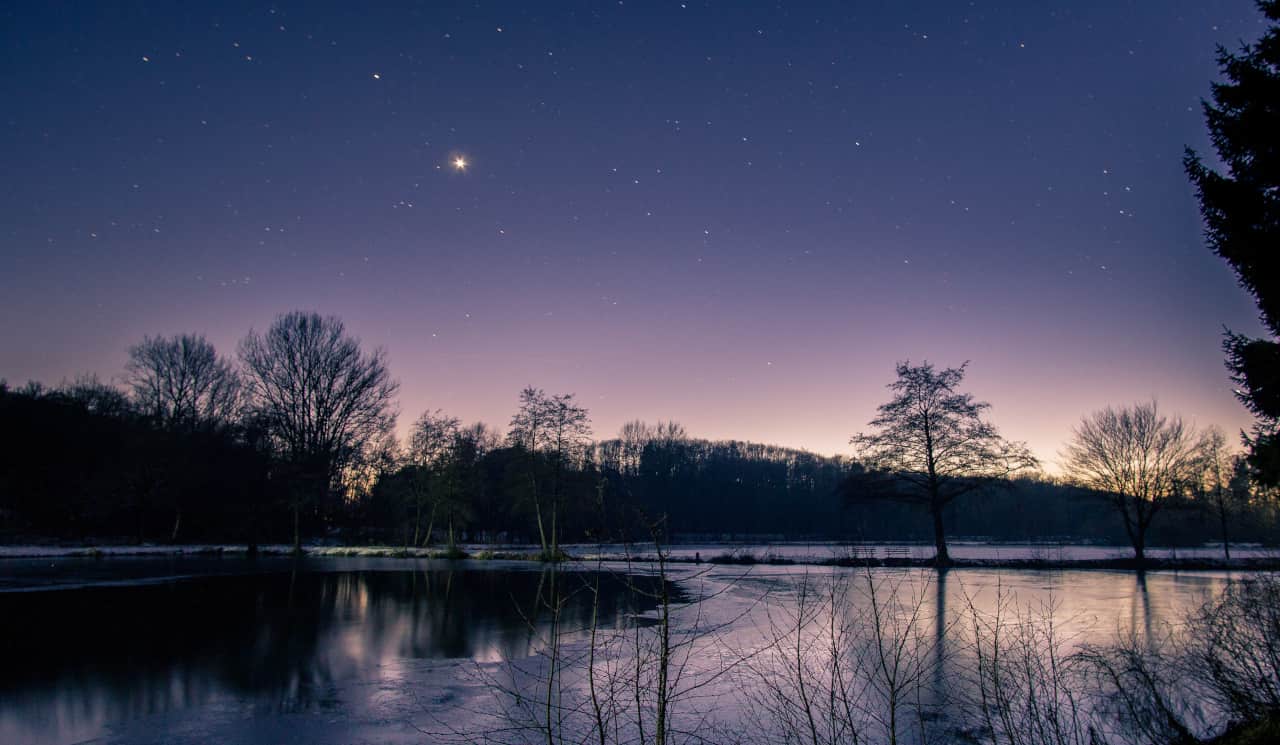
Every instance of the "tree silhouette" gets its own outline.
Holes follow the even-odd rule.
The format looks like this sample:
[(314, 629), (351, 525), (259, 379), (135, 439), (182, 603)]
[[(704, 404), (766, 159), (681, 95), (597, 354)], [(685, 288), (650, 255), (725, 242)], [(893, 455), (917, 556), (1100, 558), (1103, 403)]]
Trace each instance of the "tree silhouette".
[(935, 560), (940, 567), (949, 564), (942, 509), (960, 496), (1003, 481), (1019, 471), (1036, 468), (1039, 464), (1024, 444), (1004, 440), (982, 416), (991, 404), (975, 401), (971, 394), (956, 392), (968, 365), (937, 370), (928, 361), (916, 367), (906, 362), (897, 364), (897, 379), (887, 387), (895, 394), (890, 401), (878, 407), (878, 415), (870, 423), (875, 432), (857, 434), (850, 440), (868, 471), (852, 475), (845, 488), (848, 495), (894, 499), (923, 504), (931, 513), (936, 551)]
[(1230, 560), (1230, 544), (1228, 524), (1228, 517), (1232, 507), (1235, 495), (1232, 483), (1237, 455), (1228, 449), (1226, 436), (1218, 426), (1211, 426), (1205, 432), (1200, 442), (1201, 448), (1196, 497), (1212, 505), (1219, 522), (1224, 558)]
[[(231, 427), (238, 420), (242, 399), (242, 384), (232, 364), (218, 355), (214, 347), (202, 335), (183, 334), (170, 337), (145, 337), (142, 342), (130, 348), (125, 380), (130, 390), (134, 408), (153, 425), (171, 434), (208, 434)], [(199, 472), (199, 455), (190, 448), (175, 447), (172, 438), (149, 438), (147, 451), (140, 459), (129, 484), (139, 500), (158, 501), (162, 493), (174, 514), (168, 540), (176, 542), (180, 537), (194, 474)]]
[(1272, 24), (1260, 40), (1233, 53), (1219, 46), (1217, 63), (1228, 82), (1213, 84), (1212, 101), (1202, 104), (1212, 143), (1227, 172), (1223, 175), (1205, 166), (1197, 153), (1187, 148), (1184, 166), (1197, 191), (1209, 246), (1231, 265), (1241, 286), (1255, 296), (1262, 322), (1273, 338), (1259, 339), (1228, 331), (1224, 343), (1228, 368), (1238, 388), (1237, 396), (1259, 418), (1252, 437), (1246, 438), (1251, 451), (1249, 461), (1258, 482), (1270, 486), (1280, 485), (1280, 344), (1274, 338), (1280, 335), (1280, 0), (1262, 0), (1257, 6)]
[(1144, 561), (1147, 532), (1154, 518), (1166, 504), (1195, 483), (1206, 446), (1179, 417), (1168, 418), (1159, 413), (1157, 404), (1153, 401), (1119, 409), (1108, 407), (1085, 417), (1074, 429), (1072, 438), (1063, 453), (1065, 471), (1075, 483), (1106, 494), (1120, 515), (1138, 562)]
[[(510, 422), (509, 441), (525, 452), (528, 466), (527, 473), (543, 555), (553, 559), (559, 556), (559, 537), (558, 522), (566, 467), (573, 465), (584, 456), (590, 442), (591, 429), (587, 410), (575, 404), (573, 394), (548, 395), (541, 389), (526, 387), (520, 393), (520, 407)], [(540, 491), (538, 473), (541, 459), (548, 461), (549, 481), (549, 496)], [(544, 521), (544, 505), (549, 509), (549, 532)]]
[[(436, 517), (440, 509), (445, 493), (440, 477), (448, 467), (454, 445), (459, 435), (461, 423), (458, 418), (444, 415), (440, 410), (424, 412), (415, 423), (411, 432), (408, 458), (413, 471), (409, 474), (409, 490), (414, 514), (413, 545), (426, 545), (430, 543)], [(429, 506), (428, 521), (425, 535), (420, 537), (422, 512), (425, 505)]]
[(295, 482), (291, 503), (294, 519), (294, 548), (301, 550), (300, 514), (305, 503), (327, 497), (343, 468), (359, 459), (370, 444), (394, 425), (393, 401), (399, 385), (390, 376), (382, 349), (366, 354), (361, 351), (359, 341), (347, 335), (342, 321), (336, 317), (297, 311), (279, 316), (264, 335), (251, 330), (240, 346), (250, 404), (280, 450), (284, 476)]
[(239, 378), (231, 363), (219, 357), (213, 345), (200, 335), (184, 334), (171, 337), (145, 337), (143, 341), (129, 349), (129, 360), (126, 366), (126, 380), (138, 410), (168, 429), (193, 429), (203, 426), (229, 423), (238, 416), (241, 399), (241, 386)]
[(483, 460), (492, 446), (493, 438), (484, 425), (478, 424), (454, 430), (444, 467), (440, 475), (441, 485), (439, 503), (443, 511), (447, 527), (447, 546), (450, 554), (457, 554), (457, 528), (465, 527), (473, 517), (473, 497), (482, 490), (482, 468)]

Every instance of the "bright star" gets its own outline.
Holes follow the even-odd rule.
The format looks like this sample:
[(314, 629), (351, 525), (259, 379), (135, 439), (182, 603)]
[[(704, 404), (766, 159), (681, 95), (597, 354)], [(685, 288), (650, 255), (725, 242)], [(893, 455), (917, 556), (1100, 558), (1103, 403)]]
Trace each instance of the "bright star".
[(467, 159), (460, 155), (453, 158), (452, 165), (456, 171), (465, 171), (468, 165)]

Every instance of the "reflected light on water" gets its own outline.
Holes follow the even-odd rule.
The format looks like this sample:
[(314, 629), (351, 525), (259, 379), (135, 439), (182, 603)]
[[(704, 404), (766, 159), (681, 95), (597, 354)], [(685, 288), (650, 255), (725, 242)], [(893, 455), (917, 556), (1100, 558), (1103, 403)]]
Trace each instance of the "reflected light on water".
[[(421, 710), (417, 692), (451, 687), (439, 706), (451, 705), (462, 666), (524, 659), (544, 649), (550, 618), (538, 599), (544, 578), (533, 564), (518, 569), (487, 563), (332, 559), (295, 566), (285, 560), (238, 564), (230, 559), (201, 569), (214, 575), (160, 583), (27, 592), (0, 592), (0, 638), (7, 664), (0, 678), (0, 742), (73, 742), (152, 721), (168, 722), (175, 714), (193, 720), (207, 737), (207, 717), (243, 710), (269, 718), (312, 712), (328, 717), (363, 710), (375, 722)], [(969, 608), (993, 614), (1002, 598), (1013, 607), (1052, 610), (1058, 630), (1074, 644), (1108, 641), (1120, 633), (1152, 634), (1222, 589), (1230, 575), (1209, 573), (1058, 571), (876, 569), (872, 580), (895, 591), (894, 614), (917, 608), (913, 633), (935, 659), (929, 671), (936, 691), (952, 686), (965, 659), (962, 621)], [(769, 646), (769, 615), (793, 612), (803, 577), (866, 579), (861, 570), (787, 566), (732, 567), (684, 565), (673, 568), (688, 597), (709, 596), (708, 602), (677, 617), (676, 630), (695, 617), (718, 630), (688, 662), (689, 680), (715, 676), (726, 659)], [(628, 628), (634, 615), (653, 611), (652, 599), (636, 603), (617, 576), (604, 574), (601, 585), (600, 630)], [(574, 632), (563, 642), (583, 644), (591, 620), (590, 592), (570, 593), (560, 622)], [(865, 613), (866, 596), (855, 591), (838, 611), (840, 619)], [(727, 675), (705, 690), (728, 701), (741, 692)], [(189, 567), (156, 566), (157, 577), (198, 574)], [(565, 586), (583, 588), (587, 573), (561, 574)], [(387, 713), (385, 699), (407, 696), (395, 715)], [(145, 576), (143, 564), (122, 562), (119, 570)], [(112, 568), (99, 561), (79, 570), (101, 574)]]
[[(453, 570), (443, 563), (421, 562), (411, 571), (318, 571), (314, 565), (298, 571), (264, 563), (270, 571), (151, 584), (0, 594), (0, 624), (6, 663), (0, 682), (0, 742), (60, 742), (99, 736), (108, 725), (233, 700), (265, 712), (294, 712), (326, 707), (368, 689), (354, 682), (398, 680), (411, 661), (518, 659), (532, 654), (547, 620), (538, 616), (538, 571)], [(605, 581), (602, 623), (619, 622), (622, 586)], [(582, 627), (590, 611), (582, 596), (566, 608), (566, 615)]]

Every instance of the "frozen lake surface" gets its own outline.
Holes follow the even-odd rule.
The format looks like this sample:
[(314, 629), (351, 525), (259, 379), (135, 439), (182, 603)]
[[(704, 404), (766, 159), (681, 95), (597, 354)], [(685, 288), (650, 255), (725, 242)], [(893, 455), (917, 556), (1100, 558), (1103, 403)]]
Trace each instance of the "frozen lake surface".
[[(759, 559), (776, 558), (820, 563), (835, 558), (855, 557), (931, 559), (936, 552), (932, 544), (910, 543), (866, 543), (786, 542), (751, 544), (724, 542), (678, 544), (670, 547), (668, 553), (675, 558), (692, 559), (697, 555), (705, 561), (718, 555), (750, 555)], [(947, 548), (953, 560), (974, 560), (1009, 561), (1038, 560), (1050, 562), (1089, 561), (1131, 558), (1134, 550), (1127, 546), (1086, 545), (1067, 543), (993, 543), (977, 541), (950, 541)], [(1216, 543), (1190, 547), (1149, 547), (1146, 552), (1149, 558), (1216, 559), (1223, 557), (1222, 547)], [(629, 550), (642, 555), (652, 555), (652, 550), (585, 544), (577, 544), (565, 548), (573, 554), (586, 556), (600, 554), (609, 557), (621, 557)], [(1280, 551), (1251, 544), (1231, 547), (1232, 558), (1259, 559), (1280, 557)]]
[[(935, 548), (928, 543), (840, 543), (821, 541), (725, 542), (682, 542), (665, 548), (669, 555), (678, 560), (708, 559), (722, 555), (748, 555), (761, 559), (774, 558), (821, 563), (835, 558), (856, 557), (931, 559)], [(1066, 542), (994, 543), (978, 540), (951, 540), (948, 545), (952, 559), (965, 560), (1017, 561), (1034, 560), (1053, 562), (1088, 561), (1131, 558), (1133, 554), (1132, 547), (1120, 545), (1087, 545)], [(71, 558), (93, 555), (161, 558), (175, 555), (244, 554), (244, 545), (220, 544), (181, 545), (140, 545), (88, 547), (82, 546), (0, 545), (0, 558)], [(653, 546), (610, 544), (565, 544), (562, 548), (575, 557), (603, 557), (620, 560), (628, 557), (653, 557)], [(1221, 559), (1224, 552), (1220, 544), (1208, 543), (1200, 546), (1169, 547), (1151, 546), (1145, 552), (1152, 559)], [(305, 549), (312, 556), (385, 555), (399, 551), (397, 546), (356, 547), (311, 545)], [(469, 553), (492, 552), (534, 555), (539, 546), (527, 544), (465, 544), (461, 547)], [(1230, 553), (1234, 559), (1280, 559), (1280, 549), (1250, 544), (1232, 544)], [(290, 545), (266, 545), (261, 548), (266, 555), (285, 555), (293, 551)], [(416, 553), (431, 553), (425, 549), (416, 549)]]
[[(501, 683), (533, 670), (550, 637), (547, 608), (537, 600), (551, 579), (540, 565), (526, 562), (340, 558), (111, 558), (100, 560), (51, 557), (0, 562), (0, 630), (6, 664), (0, 676), (0, 743), (189, 743), (219, 741), (278, 743), (438, 742), (442, 731), (493, 727)], [(1232, 576), (1224, 572), (1033, 571), (956, 569), (947, 573), (902, 569), (863, 570), (797, 566), (705, 566), (682, 564), (671, 567), (679, 605), (672, 622), (679, 638), (688, 642), (681, 662), (686, 684), (704, 680), (696, 698), (680, 701), (672, 716), (713, 717), (715, 726), (740, 727), (751, 706), (741, 697), (752, 681), (741, 661), (759, 654), (780, 619), (795, 610), (802, 581), (874, 579), (917, 601), (941, 650), (956, 645), (952, 621), (967, 607), (994, 609), (999, 595), (1025, 606), (1053, 607), (1062, 631), (1077, 643), (1103, 642), (1130, 629), (1148, 634), (1219, 591)], [(599, 580), (598, 628), (625, 636), (636, 618), (653, 618), (657, 582), (648, 577), (633, 585), (622, 562), (574, 563), (555, 578), (566, 592), (557, 637), (568, 659), (587, 648), (594, 584)], [(707, 556), (724, 548), (710, 544), (677, 549)], [(949, 673), (943, 665), (932, 673), (945, 686)], [(792, 545), (795, 556), (814, 548)]]

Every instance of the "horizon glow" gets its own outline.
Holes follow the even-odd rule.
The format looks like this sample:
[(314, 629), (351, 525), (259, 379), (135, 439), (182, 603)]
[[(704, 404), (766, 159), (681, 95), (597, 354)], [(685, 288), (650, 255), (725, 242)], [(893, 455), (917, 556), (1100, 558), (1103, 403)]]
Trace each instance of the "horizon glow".
[(356, 13), (336, 2), (293, 8), (234, 2), (211, 7), (146, 2), (125, 8), (20, 5), (0, 10), (7, 59), (0, 72), (6, 111), (0, 210), (0, 378), (54, 383), (87, 372), (119, 378), (129, 346), (148, 334), (203, 333), (226, 355), (244, 334), (295, 308), (336, 315), (368, 346), (384, 346), (401, 385), (401, 432), (426, 408), (505, 428), (524, 385), (576, 394), (603, 440), (629, 419), (680, 421), (692, 436), (758, 441), (850, 456), (849, 436), (867, 427), (900, 359), (970, 366), (965, 382), (1007, 438), (1027, 441), (1051, 473), (1070, 428), (1091, 410), (1156, 398), (1165, 412), (1234, 433), (1251, 425), (1222, 365), (1221, 328), (1261, 334), (1252, 300), (1203, 242), (1196, 202), (1179, 164), (1184, 144), (1211, 155), (1198, 105), (1218, 76), (1214, 47), (1256, 38), (1262, 25), (1252, 2), (1146, 1), (1124, 7), (1088, 2), (1067, 9), (923, 2), (857, 10), (838, 3), (741, 5), (734, 14), (716, 5), (388, 5)]

